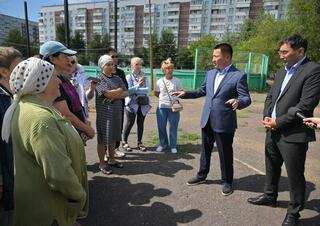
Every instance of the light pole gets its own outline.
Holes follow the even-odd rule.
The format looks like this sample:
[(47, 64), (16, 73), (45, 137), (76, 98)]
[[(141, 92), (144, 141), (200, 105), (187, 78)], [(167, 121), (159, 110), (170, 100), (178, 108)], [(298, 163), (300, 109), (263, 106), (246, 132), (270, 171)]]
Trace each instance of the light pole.
[(153, 66), (153, 59), (152, 42), (152, 29), (151, 22), (152, 24), (151, 17), (152, 19), (151, 14), (151, 0), (149, 0), (149, 49), (150, 71), (151, 87), (152, 90), (154, 90), (154, 83)]
[(30, 57), (31, 56), (30, 49), (30, 39), (29, 30), (28, 15), (27, 3), (28, 2), (24, 1), (25, 18), (26, 25), (27, 41), (27, 57)]

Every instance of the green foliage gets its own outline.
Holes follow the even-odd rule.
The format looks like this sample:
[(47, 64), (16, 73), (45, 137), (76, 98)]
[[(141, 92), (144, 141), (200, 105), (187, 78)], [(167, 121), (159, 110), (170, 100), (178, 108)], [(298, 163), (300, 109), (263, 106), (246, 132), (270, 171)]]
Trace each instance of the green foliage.
[(301, 0), (292, 0), (289, 5), (288, 16), (287, 20), (291, 22), (291, 29), (294, 33), (298, 33), (308, 40), (309, 45), (307, 54), (310, 59), (314, 61), (320, 62), (320, 0), (307, 0), (309, 1)]
[(311, 0), (307, 1), (303, 0), (291, 0), (289, 6), (286, 18), (282, 20), (275, 20), (272, 16), (265, 14), (261, 14), (259, 18), (255, 21), (249, 20), (244, 23), (239, 33), (235, 37), (236, 43), (238, 43), (234, 46), (235, 52), (242, 51), (247, 51), (261, 53), (265, 54), (269, 56), (269, 72), (272, 74), (284, 65), (279, 58), (277, 51), (279, 47), (279, 42), (285, 38), (295, 33), (298, 33), (308, 40), (309, 45), (307, 54), (310, 59), (314, 61), (320, 62), (320, 0)]
[(81, 32), (77, 30), (76, 32), (75, 30), (75, 35), (71, 38), (70, 43), (70, 48), (73, 49), (77, 50), (81, 49), (85, 49), (85, 41), (83, 40), (83, 36)]
[(192, 42), (189, 46), (189, 48), (194, 57), (197, 48), (198, 50), (199, 48), (198, 61), (198, 69), (201, 70), (205, 70), (211, 67), (212, 67), (212, 51), (217, 42), (213, 36), (209, 35), (206, 35), (202, 37), (197, 41)]
[(105, 49), (110, 46), (110, 40), (109, 36), (105, 35), (106, 36), (102, 36), (98, 34), (94, 34), (92, 39), (88, 44), (88, 48), (87, 46), (88, 52), (88, 57), (89, 61), (94, 63), (97, 64), (98, 60), (101, 55), (105, 54)]
[(9, 46), (13, 47), (18, 50), (19, 50), (25, 57), (27, 52), (26, 45), (26, 38), (22, 36), (20, 31), (18, 29), (14, 28), (10, 30), (5, 38), (3, 43), (1, 44), (4, 46)]
[(64, 44), (66, 43), (65, 37), (66, 39), (65, 25), (63, 24), (57, 24), (56, 27), (56, 41), (60, 42)]
[(143, 61), (144, 65), (145, 66), (149, 67), (150, 66), (149, 59), (149, 49), (148, 49), (144, 47), (140, 48), (134, 49), (134, 56), (140, 57)]
[[(0, 45), (5, 46), (12, 47), (20, 51), (24, 57), (27, 57), (27, 39), (21, 33), (17, 28), (14, 28), (9, 31), (2, 44)], [(39, 51), (39, 43), (30, 43), (30, 56), (37, 55)]]
[(170, 57), (173, 61), (174, 62), (175, 62), (177, 53), (176, 42), (174, 36), (174, 35), (170, 29), (164, 29), (161, 34), (161, 35), (158, 48), (158, 58), (160, 62)]
[(188, 48), (179, 48), (178, 51), (177, 56), (176, 65), (178, 68), (189, 69), (193, 69), (194, 67), (194, 60), (193, 55), (190, 49)]

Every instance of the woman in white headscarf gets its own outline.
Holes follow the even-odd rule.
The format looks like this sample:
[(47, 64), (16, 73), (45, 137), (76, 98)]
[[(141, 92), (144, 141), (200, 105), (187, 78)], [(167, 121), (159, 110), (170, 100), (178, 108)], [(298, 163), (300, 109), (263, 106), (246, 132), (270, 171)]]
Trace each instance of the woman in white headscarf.
[(2, 131), (2, 138), (7, 141), (11, 133), (16, 170), (15, 179), (15, 202), (14, 225), (30, 225), (37, 226), (50, 225), (69, 226), (75, 224), (77, 216), (86, 216), (88, 209), (87, 194), (88, 188), (84, 149), (83, 143), (79, 135), (72, 125), (59, 114), (52, 105), (56, 97), (60, 95), (59, 87), (60, 83), (53, 65), (37, 58), (29, 58), (16, 66), (11, 75), (10, 82), (10, 87), (14, 95), (14, 100), (5, 115)]
[[(104, 55), (99, 58), (98, 65), (102, 71), (99, 82), (96, 87), (96, 111), (97, 115), (96, 120), (97, 136), (98, 144), (97, 149), (100, 163), (99, 166), (100, 171), (105, 174), (111, 174), (112, 172), (110, 166), (118, 168), (122, 168), (123, 167), (122, 163), (116, 161), (114, 157), (115, 148), (116, 142), (121, 141), (122, 113), (123, 112), (122, 103), (122, 99), (128, 95), (128, 92), (123, 82), (120, 77), (114, 75), (115, 67), (112, 57), (108, 55)], [(107, 163), (104, 159), (107, 150), (109, 157)]]

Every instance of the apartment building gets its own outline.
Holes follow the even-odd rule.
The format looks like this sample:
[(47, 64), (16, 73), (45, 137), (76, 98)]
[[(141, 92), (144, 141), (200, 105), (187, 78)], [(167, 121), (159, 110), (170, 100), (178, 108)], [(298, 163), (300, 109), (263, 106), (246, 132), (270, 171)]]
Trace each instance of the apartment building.
[[(26, 24), (24, 19), (22, 19), (10, 16), (4, 14), (0, 14), (0, 44), (2, 43), (9, 32), (13, 28), (17, 29), (21, 32), (22, 36), (26, 37), (27, 35), (26, 28)], [(37, 22), (29, 21), (29, 27), (30, 41), (33, 42), (38, 42), (38, 24)]]
[[(202, 35), (209, 34), (214, 35), (217, 39), (221, 39), (227, 32), (234, 32), (238, 31), (245, 20), (249, 18), (255, 19), (262, 8), (279, 20), (284, 17), (289, 0), (151, 0), (151, 17), (149, 14), (149, 0), (118, 0), (118, 51), (124, 54), (132, 54), (135, 48), (147, 47), (149, 42), (149, 24), (151, 23), (152, 30), (160, 36), (163, 29), (169, 29), (173, 32), (176, 41), (179, 47), (185, 47), (189, 43), (199, 39)], [(85, 40), (90, 40), (93, 34), (96, 33), (103, 35), (108, 34), (114, 41), (114, 0), (82, 2), (69, 4), (69, 13), (71, 36), (77, 29), (81, 32)], [(63, 5), (43, 7), (40, 14), (39, 26), (40, 42), (55, 39), (55, 28), (57, 24), (64, 22)]]
[[(92, 36), (94, 33), (102, 35), (109, 34), (114, 30), (114, 22), (112, 19), (111, 14), (113, 13), (113, 9), (109, 1), (94, 3), (96, 2), (82, 3), (75, 3), (69, 4), (69, 18), (70, 36), (74, 35), (77, 30), (82, 34), (85, 41), (91, 40)], [(46, 6), (41, 8), (39, 23), (39, 35), (40, 43), (50, 40), (56, 40), (56, 25), (64, 23), (64, 5), (53, 5), (51, 6)]]

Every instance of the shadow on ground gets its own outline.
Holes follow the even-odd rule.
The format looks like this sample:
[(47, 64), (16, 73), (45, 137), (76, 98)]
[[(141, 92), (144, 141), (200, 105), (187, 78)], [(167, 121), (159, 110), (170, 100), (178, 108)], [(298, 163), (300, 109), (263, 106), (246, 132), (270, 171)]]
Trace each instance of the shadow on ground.
[[(256, 174), (254, 175), (250, 175), (245, 177), (239, 178), (234, 179), (234, 189), (236, 190), (254, 192), (259, 193), (263, 193), (264, 189), (264, 182), (265, 176), (260, 174)], [(304, 226), (320, 226), (320, 199), (313, 199), (308, 201), (307, 201), (305, 205), (305, 209), (315, 211), (316, 216), (309, 218), (305, 218), (300, 220), (300, 224)], [(281, 177), (279, 184), (279, 192), (289, 192), (288, 181), (288, 177)], [(306, 181), (306, 199), (308, 199), (311, 193), (316, 190), (315, 185), (316, 184)], [(289, 201), (283, 200), (278, 200), (278, 208), (288, 209), (287, 208), (289, 204)], [(221, 184), (221, 180), (207, 180), (206, 184)]]
[(147, 183), (142, 183), (132, 184), (128, 179), (116, 177), (111, 178), (98, 176), (93, 178), (93, 180), (89, 181), (90, 199), (90, 210), (88, 218), (81, 220), (81, 224), (88, 226), (103, 226), (110, 225), (115, 226), (119, 225), (123, 226), (128, 225), (159, 225), (174, 226), (178, 223), (189, 223), (202, 216), (202, 211), (195, 209), (186, 210), (181, 212), (175, 212), (171, 206), (160, 202), (155, 202), (150, 205), (152, 197), (164, 197), (170, 195), (171, 191), (163, 188), (155, 189), (154, 185)]
[[(191, 170), (194, 168), (187, 164), (177, 161), (183, 159), (189, 160), (196, 158), (190, 153), (198, 152), (199, 148), (199, 145), (188, 144), (179, 146), (179, 151), (177, 154), (173, 154), (166, 150), (165, 152), (159, 153), (155, 152), (155, 147), (148, 147), (148, 152), (141, 152), (135, 151), (126, 153), (126, 155), (123, 159), (124, 168), (120, 169), (115, 169), (113, 170), (116, 175), (130, 175), (149, 174), (153, 174), (168, 177), (174, 177), (176, 173), (182, 170)], [(87, 166), (87, 170), (95, 173), (99, 172), (98, 163)], [(185, 151), (188, 150), (188, 152)]]

